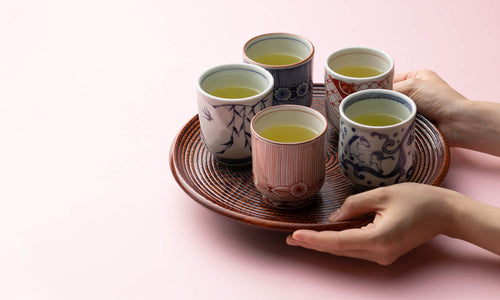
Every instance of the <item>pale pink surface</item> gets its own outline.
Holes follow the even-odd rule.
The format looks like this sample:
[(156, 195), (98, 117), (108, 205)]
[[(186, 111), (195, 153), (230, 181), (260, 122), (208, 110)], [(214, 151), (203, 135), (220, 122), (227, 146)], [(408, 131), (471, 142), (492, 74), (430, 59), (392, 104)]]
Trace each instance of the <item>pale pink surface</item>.
[[(394, 57), (397, 72), (423, 68), (433, 68), (454, 87), (472, 99), (499, 101), (498, 92), (500, 57), (500, 2), (494, 1), (237, 1), (165, 1), (154, 0), (132, 1), (103, 0), (97, 1), (3, 1), (0, 8), (0, 299), (402, 299), (497, 299), (500, 291), (500, 258), (465, 242), (439, 237), (385, 267), (362, 261), (332, 256), (285, 245), (285, 234), (248, 227), (219, 216), (196, 203), (181, 190), (171, 174), (168, 160), (170, 147), (176, 133), (197, 112), (195, 82), (200, 73), (213, 65), (241, 61), (242, 48), (247, 39), (262, 33), (280, 31), (297, 33), (309, 38), (316, 46), (314, 82), (323, 82), (323, 60), (330, 52), (341, 47), (363, 45), (382, 49)], [(463, 150), (454, 150), (449, 174), (443, 185), (499, 207), (500, 158)]]

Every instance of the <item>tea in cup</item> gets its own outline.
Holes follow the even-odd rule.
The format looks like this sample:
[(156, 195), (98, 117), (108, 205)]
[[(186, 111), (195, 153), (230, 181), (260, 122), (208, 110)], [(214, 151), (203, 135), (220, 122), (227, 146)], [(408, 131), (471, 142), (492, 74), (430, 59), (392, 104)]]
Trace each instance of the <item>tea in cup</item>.
[(412, 99), (405, 95), (395, 91), (380, 89), (373, 89), (356, 92), (346, 97), (340, 104), (339, 110), (340, 114), (340, 123), (338, 157), (340, 170), (355, 186), (361, 189), (366, 189), (389, 185), (406, 181), (412, 175), (415, 146), (415, 129), (416, 106)]
[(325, 89), (326, 97), (325, 101), (327, 116), (328, 119), (335, 129), (339, 129), (339, 122), (340, 118), (339, 109), (340, 104), (345, 97), (357, 91), (369, 89), (387, 89), (392, 90), (394, 73), (394, 63), (392, 58), (384, 52), (376, 49), (364, 47), (352, 47), (338, 50), (329, 55), (325, 63)]
[(252, 139), (252, 160), (253, 176), (255, 185), (262, 195), (263, 202), (273, 207), (285, 209), (298, 208), (308, 205), (314, 200), (314, 195), (322, 188), (325, 178), (326, 142), (326, 134), (328, 123), (325, 117), (317, 111), (308, 107), (297, 105), (279, 105), (265, 109), (256, 114), (251, 123)]
[(202, 141), (216, 161), (228, 165), (239, 166), (251, 163), (251, 143), (250, 122), (254, 115), (261, 110), (270, 106), (272, 102), (272, 92), (274, 84), (274, 79), (268, 71), (261, 67), (253, 65), (240, 63), (216, 66), (204, 72), (199, 78), (197, 86), (198, 94), (198, 112)]
[(265, 68), (273, 75), (275, 82), (273, 94), (273, 105), (288, 104), (295, 104), (307, 106), (311, 106), (312, 102), (313, 85), (312, 76), (312, 67), (314, 52), (314, 46), (310, 41), (303, 37), (294, 34), (284, 33), (270, 33), (254, 37), (245, 44), (243, 51), (243, 60), (248, 63), (258, 65)]

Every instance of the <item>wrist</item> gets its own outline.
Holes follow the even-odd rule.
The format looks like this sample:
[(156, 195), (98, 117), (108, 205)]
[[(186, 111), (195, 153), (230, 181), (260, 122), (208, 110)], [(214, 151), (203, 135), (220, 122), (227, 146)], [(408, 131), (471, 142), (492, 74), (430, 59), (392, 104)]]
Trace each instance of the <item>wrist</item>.
[(461, 195), (461, 197), (457, 198), (450, 213), (450, 221), (445, 230), (444, 234), (450, 237), (460, 239), (471, 243), (500, 255), (500, 208), (494, 207)]
[(460, 211), (458, 207), (461, 200), (460, 198), (461, 194), (452, 190), (439, 187), (431, 187), (436, 190), (432, 192), (433, 197), (429, 198), (432, 204), (429, 206), (432, 210), (429, 214), (433, 218), (429, 222), (429, 224), (433, 224), (435, 235), (443, 234), (454, 238), (456, 234), (456, 225), (460, 219)]
[(477, 235), (477, 231), (482, 225), (481, 219), (489, 213), (486, 205), (457, 192), (450, 190), (450, 196), (445, 200), (448, 204), (448, 213), (447, 222), (443, 232), (446, 235), (450, 237), (472, 242), (474, 241), (474, 236)]
[(438, 124), (439, 129), (441, 130), (446, 139), (448, 143), (451, 147), (462, 147), (466, 148), (469, 132), (468, 124), (470, 124), (475, 116), (476, 107), (474, 102), (464, 98), (464, 99), (460, 101), (456, 101), (452, 108), (448, 113)]
[(468, 199), (463, 195), (457, 192), (449, 190), (449, 192), (443, 200), (445, 202), (446, 214), (442, 233), (450, 237), (455, 238), (464, 239), (464, 232), (462, 227), (465, 220), (467, 220), (467, 214), (471, 209), (467, 209), (468, 203)]
[(468, 100), (457, 103), (456, 113), (451, 118), (447, 125), (443, 125), (439, 124), (441, 129), (446, 137), (450, 146), (455, 147), (460, 147), (496, 155), (500, 155), (500, 141), (497, 136), (500, 136), (500, 118), (498, 117), (500, 113), (500, 104), (492, 102), (478, 101), (472, 101)]

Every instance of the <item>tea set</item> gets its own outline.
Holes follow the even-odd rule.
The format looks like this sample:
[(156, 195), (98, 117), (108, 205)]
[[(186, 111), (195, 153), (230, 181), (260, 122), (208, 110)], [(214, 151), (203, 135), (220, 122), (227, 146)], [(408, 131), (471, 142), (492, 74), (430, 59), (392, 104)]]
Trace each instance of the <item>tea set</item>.
[(324, 101), (326, 116), (311, 107), (313, 95), (312, 66), (314, 54), (314, 46), (309, 40), (299, 35), (287, 33), (268, 33), (251, 38), (243, 47), (243, 63), (219, 65), (202, 72), (197, 82), (198, 114), (200, 125), (200, 135), (204, 145), (217, 163), (234, 168), (251, 164), (253, 181), (256, 189), (261, 193), (263, 203), (277, 209), (293, 209), (305, 207), (314, 200), (314, 196), (322, 187), (325, 180), (325, 166), (327, 141), (326, 134), (329, 126), (338, 134), (338, 161), (340, 170), (353, 186), (361, 190), (407, 181), (414, 168), (416, 105), (408, 96), (392, 90), (394, 63), (391, 57), (383, 51), (366, 47), (355, 47), (340, 49), (330, 54), (325, 61), (325, 97)]

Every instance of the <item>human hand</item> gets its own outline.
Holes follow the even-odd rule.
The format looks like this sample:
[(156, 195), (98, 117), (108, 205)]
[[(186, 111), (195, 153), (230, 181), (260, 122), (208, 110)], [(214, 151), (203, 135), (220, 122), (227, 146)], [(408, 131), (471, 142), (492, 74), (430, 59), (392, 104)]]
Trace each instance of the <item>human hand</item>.
[(471, 101), (452, 88), (434, 72), (429, 70), (419, 70), (395, 75), (393, 89), (407, 95), (415, 101), (419, 112), (436, 123), (450, 146), (455, 147), (461, 147), (500, 156), (500, 117), (500, 103), (481, 101)]
[(349, 229), (341, 231), (326, 231), (318, 232), (310, 230), (298, 230), (288, 236), (286, 241), (289, 245), (298, 246), (342, 256), (346, 256), (368, 260), (384, 265), (389, 265), (402, 255), (445, 231), (448, 224), (450, 205), (448, 199), (459, 197), (458, 193), (445, 189), (428, 185), (413, 183), (403, 183), (375, 189), (348, 197), (340, 208), (330, 216), (330, 221), (340, 221), (349, 219), (355, 216), (375, 211), (375, 217), (373, 222), (361, 228)]
[(462, 120), (457, 120), (457, 116), (460, 116), (460, 111), (464, 109), (462, 106), (470, 101), (451, 87), (440, 77), (435, 72), (428, 70), (419, 70), (410, 72), (397, 74), (395, 76), (393, 89), (407, 95), (415, 101), (419, 112), (436, 123), (452, 146), (455, 146), (454, 131), (455, 122)]

